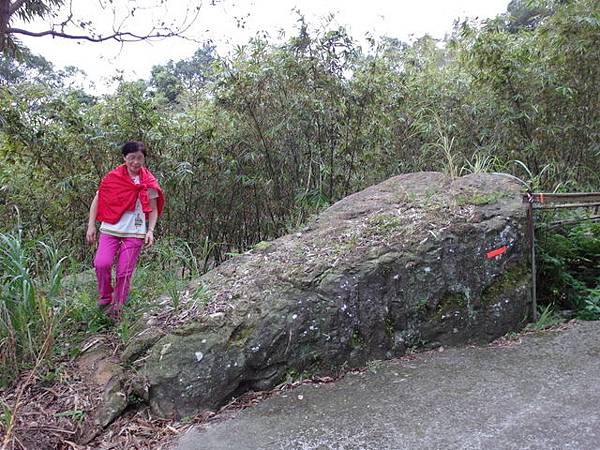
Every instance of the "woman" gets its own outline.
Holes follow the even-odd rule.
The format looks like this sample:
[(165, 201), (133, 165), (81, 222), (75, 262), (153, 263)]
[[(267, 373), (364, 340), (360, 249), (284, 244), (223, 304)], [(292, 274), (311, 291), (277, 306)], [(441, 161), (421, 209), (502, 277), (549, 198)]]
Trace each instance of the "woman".
[[(124, 304), (127, 302), (130, 284), (142, 246), (149, 247), (154, 244), (154, 231), (158, 218), (162, 212), (164, 201), (163, 193), (155, 177), (144, 165), (146, 154), (145, 144), (138, 141), (130, 141), (123, 145), (122, 150), (124, 163), (108, 173), (103, 179), (91, 205), (86, 236), (87, 242), (92, 245), (96, 242), (96, 220), (101, 221), (97, 250), (94, 262), (97, 277), (99, 294), (98, 305), (103, 308), (108, 316), (116, 320), (120, 318)], [(116, 279), (114, 290), (112, 283), (112, 264), (116, 258)]]

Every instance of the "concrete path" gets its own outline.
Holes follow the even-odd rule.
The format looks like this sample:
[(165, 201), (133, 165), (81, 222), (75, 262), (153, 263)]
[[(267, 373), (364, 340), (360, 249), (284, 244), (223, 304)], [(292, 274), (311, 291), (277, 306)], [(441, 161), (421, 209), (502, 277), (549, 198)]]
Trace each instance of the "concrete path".
[(524, 337), (521, 344), (510, 347), (458, 348), (418, 355), (414, 361), (391, 361), (373, 364), (366, 373), (348, 375), (338, 382), (317, 386), (306, 385), (235, 414), (233, 418), (209, 425), (204, 429), (192, 430), (180, 439), (177, 450), (332, 449), (574, 449), (588, 450), (600, 449), (600, 322), (579, 322), (568, 330)]

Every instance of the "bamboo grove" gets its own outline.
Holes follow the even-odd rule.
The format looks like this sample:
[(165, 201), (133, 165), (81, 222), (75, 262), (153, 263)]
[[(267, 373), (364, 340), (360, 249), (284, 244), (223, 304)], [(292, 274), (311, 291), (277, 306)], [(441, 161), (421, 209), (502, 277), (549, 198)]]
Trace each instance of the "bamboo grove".
[(83, 242), (87, 212), (102, 173), (120, 162), (119, 145), (129, 139), (145, 140), (150, 150), (149, 166), (159, 176), (169, 201), (159, 228), (159, 237), (183, 240), (196, 255), (217, 262), (260, 241), (270, 239), (297, 227), (319, 210), (345, 196), (396, 174), (424, 170), (443, 170), (454, 175), (482, 170), (507, 172), (533, 180), (547, 190), (598, 190), (600, 186), (600, 8), (595, 0), (572, 0), (525, 6), (482, 24), (467, 22), (457, 23), (453, 33), (441, 42), (425, 36), (409, 44), (388, 37), (370, 37), (361, 45), (342, 28), (324, 26), (316, 29), (299, 17), (297, 33), (281, 41), (260, 35), (226, 56), (216, 54), (214, 47), (202, 46), (192, 58), (155, 67), (149, 80), (120, 83), (115, 93), (96, 97), (76, 87), (77, 69), (56, 71), (42, 59), (24, 52), (22, 60), (1, 59), (0, 68), (0, 231), (6, 232), (19, 227), (28, 239), (50, 239), (62, 245), (76, 259), (84, 261), (91, 255)]

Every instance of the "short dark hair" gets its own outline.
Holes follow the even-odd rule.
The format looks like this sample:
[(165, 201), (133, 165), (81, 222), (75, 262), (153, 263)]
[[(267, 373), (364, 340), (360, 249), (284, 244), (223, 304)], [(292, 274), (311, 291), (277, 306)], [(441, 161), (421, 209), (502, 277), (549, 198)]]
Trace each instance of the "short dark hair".
[(147, 155), (146, 151), (146, 147), (144, 143), (140, 141), (127, 141), (122, 147), (122, 152), (123, 156), (140, 151), (146, 156)]

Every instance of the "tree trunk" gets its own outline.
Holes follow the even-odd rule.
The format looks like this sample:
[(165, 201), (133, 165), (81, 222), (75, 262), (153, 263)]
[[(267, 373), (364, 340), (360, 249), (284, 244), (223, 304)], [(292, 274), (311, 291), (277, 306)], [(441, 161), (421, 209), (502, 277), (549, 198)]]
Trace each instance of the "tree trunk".
[(0, 0), (0, 53), (6, 51), (7, 40), (8, 36), (7, 35), (8, 25), (10, 17), (10, 0)]

